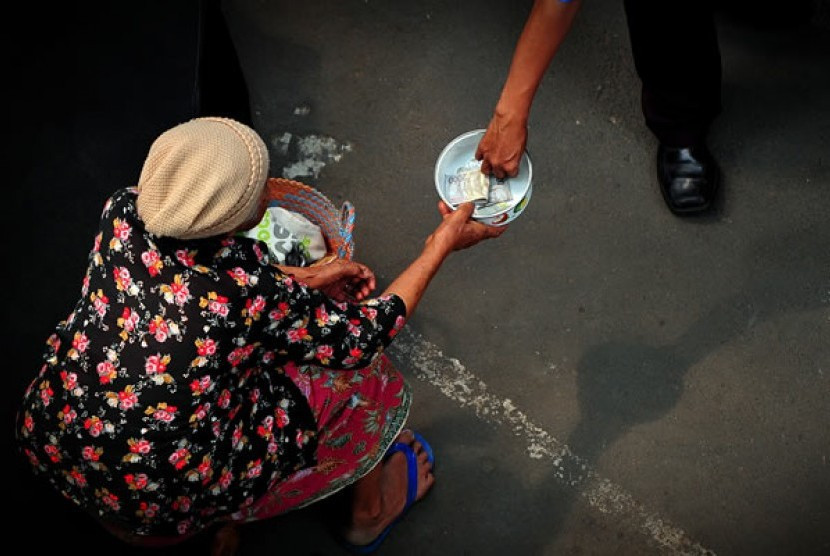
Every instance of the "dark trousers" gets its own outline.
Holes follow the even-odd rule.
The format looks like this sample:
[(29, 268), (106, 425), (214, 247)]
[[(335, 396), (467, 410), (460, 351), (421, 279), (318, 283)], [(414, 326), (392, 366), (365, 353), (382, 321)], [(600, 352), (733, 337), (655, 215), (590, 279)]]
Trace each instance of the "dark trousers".
[(221, 7), (221, 0), (199, 0), (199, 25), (197, 35), (197, 47), (196, 78), (193, 90), (193, 101), (195, 116), (219, 116), (231, 118), (252, 127), (252, 122), (248, 89), (240, 62)]
[(625, 0), (625, 8), (635, 66), (642, 83), (642, 107), (647, 125), (661, 143), (674, 147), (690, 146), (704, 141), (711, 123), (721, 109), (721, 60), (714, 19), (712, 0)]

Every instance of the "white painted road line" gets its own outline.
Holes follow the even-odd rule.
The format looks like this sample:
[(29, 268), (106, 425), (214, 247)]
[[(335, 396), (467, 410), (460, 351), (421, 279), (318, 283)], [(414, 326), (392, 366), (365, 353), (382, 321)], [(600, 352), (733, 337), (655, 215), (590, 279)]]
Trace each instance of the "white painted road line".
[(604, 514), (613, 515), (639, 529), (651, 539), (662, 553), (674, 555), (715, 555), (711, 551), (692, 539), (682, 530), (650, 511), (619, 486), (598, 475), (587, 461), (572, 453), (569, 448), (533, 422), (509, 398), (500, 398), (489, 391), (486, 384), (456, 359), (444, 356), (441, 350), (406, 326), (389, 348), (390, 355), (412, 367), (417, 378), (434, 386), (446, 396), (464, 408), (472, 408), (478, 417), (488, 423), (510, 427), (514, 435), (526, 440), (528, 456), (533, 459), (546, 459), (553, 465), (555, 477), (565, 485), (579, 489), (581, 494), (593, 508)]

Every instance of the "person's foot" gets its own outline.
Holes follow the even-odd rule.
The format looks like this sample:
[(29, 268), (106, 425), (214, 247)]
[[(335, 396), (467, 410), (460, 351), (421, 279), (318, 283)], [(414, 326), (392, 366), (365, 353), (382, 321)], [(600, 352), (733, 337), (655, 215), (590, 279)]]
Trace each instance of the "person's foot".
[[(355, 546), (367, 545), (377, 538), (383, 531), (401, 515), (406, 506), (408, 486), (408, 465), (406, 455), (399, 451), (394, 453), (380, 465), (380, 497), (379, 504), (364, 508), (354, 507), (351, 525), (344, 533), (344, 539)], [(423, 445), (416, 440), (412, 431), (404, 429), (395, 441), (410, 446), (416, 455), (417, 465), (417, 493), (414, 501), (421, 500), (432, 487), (435, 481), (429, 456)]]
[(719, 182), (719, 170), (711, 154), (705, 145), (689, 147), (670, 147), (660, 144), (657, 153), (657, 171), (661, 192), (669, 209), (676, 215), (696, 214), (708, 210), (713, 203)]

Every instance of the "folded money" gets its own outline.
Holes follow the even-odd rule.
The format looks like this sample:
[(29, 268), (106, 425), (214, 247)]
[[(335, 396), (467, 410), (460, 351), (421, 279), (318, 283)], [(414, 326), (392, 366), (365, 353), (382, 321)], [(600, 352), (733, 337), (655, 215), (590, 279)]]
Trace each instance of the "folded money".
[(445, 175), (446, 185), (445, 189), (449, 202), (454, 205), (458, 205), (467, 202), (472, 202), (478, 207), (487, 204), (489, 196), (490, 181), (488, 176), (484, 174), (477, 168), (460, 168), (456, 174), (449, 175)]

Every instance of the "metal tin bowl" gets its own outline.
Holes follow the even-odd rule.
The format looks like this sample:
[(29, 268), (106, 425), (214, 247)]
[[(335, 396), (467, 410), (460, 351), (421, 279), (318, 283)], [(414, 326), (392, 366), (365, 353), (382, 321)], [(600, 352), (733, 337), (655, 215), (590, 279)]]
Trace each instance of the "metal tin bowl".
[[(510, 188), (512, 200), (476, 208), (473, 213), (473, 219), (489, 225), (502, 226), (517, 218), (528, 204), (532, 190), (532, 164), (529, 154), (525, 150), (520, 161), (518, 174), (514, 177), (504, 179), (505, 184)], [(440, 154), (436, 162), (434, 173), (435, 186), (440, 198), (449, 206), (455, 210), (455, 205), (449, 201), (445, 188), (447, 175), (455, 174), (460, 168), (479, 167), (480, 163), (475, 158), (476, 150), (485, 133), (485, 129), (478, 129), (462, 134), (450, 141)], [(490, 176), (491, 184), (497, 178)]]

